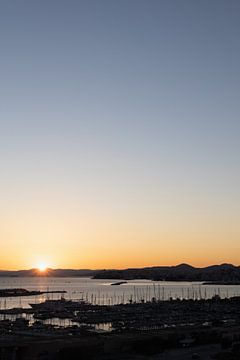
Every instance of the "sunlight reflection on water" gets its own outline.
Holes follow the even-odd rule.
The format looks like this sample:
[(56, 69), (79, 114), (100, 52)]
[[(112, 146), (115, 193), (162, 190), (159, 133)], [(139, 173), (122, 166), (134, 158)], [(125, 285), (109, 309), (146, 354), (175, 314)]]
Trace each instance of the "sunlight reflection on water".
[[(240, 286), (230, 285), (203, 285), (199, 282), (154, 282), (146, 280), (131, 280), (126, 283), (119, 286), (111, 286), (114, 280), (106, 280), (75, 277), (69, 278), (39, 277), (24, 278), (6, 277), (0, 278), (0, 289), (7, 288), (23, 288), (29, 290), (52, 291), (66, 291), (65, 298), (75, 300), (83, 299), (96, 304), (104, 304), (109, 305), (111, 304), (126, 303), (131, 299), (134, 301), (141, 301), (141, 299), (150, 300), (154, 297), (157, 299), (166, 300), (170, 298), (210, 298), (216, 294), (222, 297), (228, 297), (240, 295)], [(4, 298), (0, 298), (0, 309), (18, 307), (29, 307), (29, 303), (38, 303), (50, 299), (60, 299), (61, 293), (57, 294), (47, 294), (35, 296)]]

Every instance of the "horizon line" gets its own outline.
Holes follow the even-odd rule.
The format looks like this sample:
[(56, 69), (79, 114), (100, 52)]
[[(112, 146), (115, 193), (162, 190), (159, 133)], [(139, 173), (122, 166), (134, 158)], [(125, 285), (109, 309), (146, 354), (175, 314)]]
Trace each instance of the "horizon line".
[[(199, 269), (214, 266), (231, 265), (235, 267), (239, 267), (240, 265), (238, 265), (231, 263), (225, 262), (217, 263), (213, 263), (208, 265), (202, 266), (195, 266), (188, 263), (182, 262), (184, 263), (179, 263), (175, 265), (153, 265), (134, 267), (114, 268), (69, 268), (71, 267), (63, 268), (59, 267), (55, 268), (50, 267), (46, 267), (46, 271), (53, 270), (51, 271), (63, 270), (84, 271), (82, 270), (91, 271), (117, 270), (122, 271), (120, 270), (137, 269), (153, 268), (162, 267), (177, 267), (183, 265), (185, 265), (193, 268), (197, 268)], [(28, 271), (39, 270), (37, 266), (32, 268), (15, 269), (0, 269), (0, 272), (11, 272)]]

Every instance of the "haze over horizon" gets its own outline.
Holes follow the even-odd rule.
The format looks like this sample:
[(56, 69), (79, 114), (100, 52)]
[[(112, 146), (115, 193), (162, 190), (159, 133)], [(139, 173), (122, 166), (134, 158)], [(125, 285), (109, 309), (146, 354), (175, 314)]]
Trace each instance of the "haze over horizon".
[(138, 270), (152, 268), (171, 268), (176, 269), (174, 268), (199, 269), (204, 269), (216, 267), (240, 268), (240, 265), (238, 264), (223, 263), (219, 264), (212, 264), (205, 266), (194, 266), (190, 264), (184, 263), (178, 263), (180, 264), (171, 265), (173, 264), (163, 265), (159, 264), (157, 265), (153, 265), (141, 267), (129, 267), (127, 266), (123, 268), (88, 268), (90, 267), (84, 268), (63, 268), (59, 267), (59, 268), (46, 267), (42, 268), (36, 267), (20, 269), (0, 269), (0, 272), (6, 273), (8, 272), (12, 273), (13, 272), (25, 272), (32, 271), (36, 272), (36, 275), (48, 276), (53, 272), (57, 271), (61, 271), (64, 273), (66, 271), (88, 271), (92, 272), (118, 270), (122, 271), (123, 270), (127, 270), (134, 269)]
[(0, 68), (1, 83), (0, 152), (1, 175), (0, 180), (0, 236), (1, 242), (0, 269), (21, 269), (32, 268), (43, 264), (51, 268), (119, 268), (186, 263), (201, 267), (213, 264), (230, 263), (239, 264), (240, 242), (240, 146), (239, 137), (240, 71), (240, 2), (236, 0), (160, 0), (50, 0), (35, 1), (27, 0), (2, 0), (0, 4), (0, 43), (1, 47)]

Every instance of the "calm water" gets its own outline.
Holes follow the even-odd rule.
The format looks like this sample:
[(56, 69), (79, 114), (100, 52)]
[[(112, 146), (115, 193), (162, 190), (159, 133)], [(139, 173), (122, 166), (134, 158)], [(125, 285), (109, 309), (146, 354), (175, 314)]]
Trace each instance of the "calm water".
[[(98, 280), (87, 278), (80, 278), (76, 277), (68, 278), (41, 277), (37, 278), (18, 278), (0, 277), (0, 288), (24, 288), (28, 290), (64, 290), (68, 292), (63, 296), (67, 299), (77, 300), (82, 298), (96, 304), (107, 304), (126, 303), (131, 299), (134, 301), (139, 301), (143, 298), (150, 301), (152, 297), (166, 300), (170, 297), (189, 298), (208, 298), (218, 294), (222, 297), (227, 297), (240, 295), (240, 286), (211, 286), (201, 285), (201, 283), (193, 282), (154, 282), (146, 280), (132, 280), (119, 286), (111, 286), (112, 280)], [(59, 299), (62, 294), (48, 294), (37, 296), (5, 298), (0, 298), (0, 308), (25, 307), (29, 307), (29, 303), (36, 303), (41, 302), (48, 298), (53, 299)]]

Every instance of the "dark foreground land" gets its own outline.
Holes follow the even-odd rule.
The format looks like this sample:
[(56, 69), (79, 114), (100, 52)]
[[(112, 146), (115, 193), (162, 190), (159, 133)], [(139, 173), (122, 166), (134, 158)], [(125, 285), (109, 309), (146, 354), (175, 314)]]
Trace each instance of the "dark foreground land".
[(95, 334), (61, 335), (56, 333), (55, 336), (49, 337), (43, 334), (36, 336), (25, 336), (22, 334), (9, 335), (0, 339), (0, 348), (1, 360), (15, 359), (16, 360), (31, 360), (35, 359), (48, 360), (82, 359), (83, 360), (146, 360), (150, 359), (157, 360), (219, 359), (227, 359), (235, 360), (240, 359), (240, 326), (231, 326), (229, 327), (214, 327), (210, 328), (196, 327), (191, 327), (142, 332), (127, 332), (123, 334)]
[[(93, 305), (85, 302), (79, 303), (65, 300), (47, 301), (32, 308), (29, 313), (22, 314), (27, 309), (18, 309), (21, 317), (15, 320), (11, 320), (6, 318), (0, 321), (0, 360), (31, 360), (35, 359), (52, 360), (78, 359), (83, 360), (145, 360), (149, 359), (158, 360), (218, 359), (235, 360), (240, 359), (240, 297), (234, 297), (226, 300), (216, 296), (210, 299), (156, 301), (153, 297), (151, 302), (132, 303), (108, 306)], [(66, 316), (73, 325), (65, 328), (42, 322), (43, 320)], [(107, 323), (111, 325), (112, 332), (100, 332), (93, 326)], [(2, 310), (2, 316), (7, 316), (8, 310)], [(25, 315), (30, 316), (34, 322), (29, 322)]]

